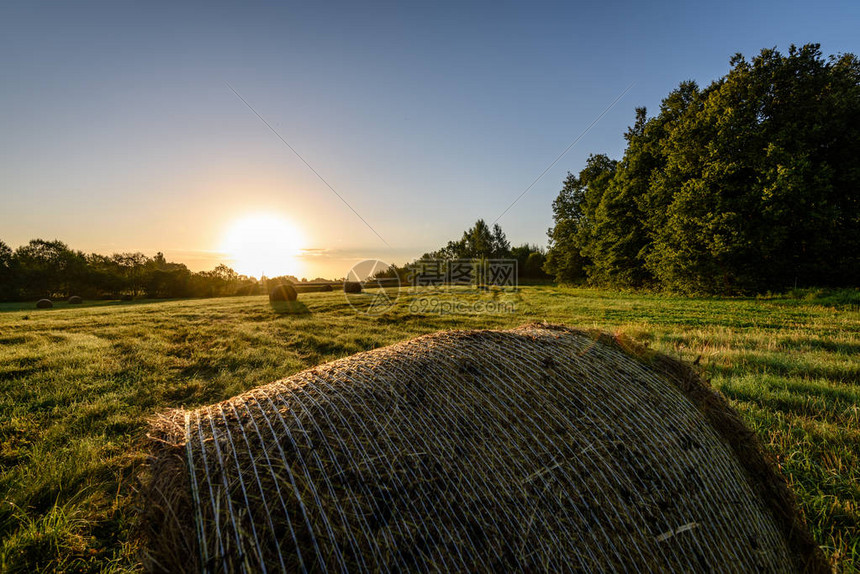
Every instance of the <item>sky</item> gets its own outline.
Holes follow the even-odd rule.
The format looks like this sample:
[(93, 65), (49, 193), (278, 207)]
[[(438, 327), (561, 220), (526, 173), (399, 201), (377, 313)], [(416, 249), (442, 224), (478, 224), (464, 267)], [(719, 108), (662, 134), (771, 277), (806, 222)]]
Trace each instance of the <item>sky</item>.
[[(0, 239), (14, 248), (34, 238), (57, 239), (86, 252), (159, 251), (197, 271), (232, 262), (224, 244), (231, 232), (263, 214), (287, 223), (281, 236), (302, 243), (290, 257), (290, 269), (298, 276), (344, 277), (355, 262), (374, 258), (401, 264), (456, 239), (479, 217), (492, 223), (521, 195), (499, 221), (512, 244), (546, 244), (552, 204), (568, 171), (579, 172), (590, 152), (622, 156), (624, 135), (639, 105), (656, 112), (661, 99), (685, 79), (706, 85), (728, 72), (730, 56), (739, 52), (751, 58), (763, 48), (820, 43), (824, 54), (860, 53), (860, 2), (607, 2), (386, 2), (382, 3), (154, 2), (4, 2), (0, 8)], [(523, 192), (575, 141), (567, 153), (523, 196)]]

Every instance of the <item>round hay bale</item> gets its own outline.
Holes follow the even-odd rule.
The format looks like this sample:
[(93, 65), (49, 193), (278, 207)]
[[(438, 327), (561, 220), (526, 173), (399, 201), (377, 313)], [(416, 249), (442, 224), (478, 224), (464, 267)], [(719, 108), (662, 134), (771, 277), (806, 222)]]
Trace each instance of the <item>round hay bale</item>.
[(297, 291), (293, 286), (286, 284), (282, 284), (277, 286), (270, 291), (269, 298), (270, 302), (296, 301), (297, 297)]
[(362, 286), (360, 282), (346, 281), (343, 285), (343, 289), (345, 293), (351, 294), (362, 293)]
[(150, 561), (170, 570), (170, 556), (180, 556), (186, 568), (309, 571), (606, 571), (827, 572), (827, 563), (800, 519), (787, 486), (767, 462), (755, 438), (732, 409), (687, 366), (614, 338), (539, 324), (510, 331), (465, 331), (443, 332), (331, 362), (217, 404), (190, 411), (175, 411), (151, 430), (159, 452), (153, 472), (159, 498), (170, 500), (170, 509), (149, 505), (168, 524), (169, 536), (156, 526), (148, 544)]
[(82, 298), (78, 296), (72, 296), (66, 301), (70, 304), (82, 304), (83, 302)]
[(41, 299), (36, 302), (36, 308), (43, 309), (48, 308), (52, 308), (53, 306), (53, 302), (49, 299)]

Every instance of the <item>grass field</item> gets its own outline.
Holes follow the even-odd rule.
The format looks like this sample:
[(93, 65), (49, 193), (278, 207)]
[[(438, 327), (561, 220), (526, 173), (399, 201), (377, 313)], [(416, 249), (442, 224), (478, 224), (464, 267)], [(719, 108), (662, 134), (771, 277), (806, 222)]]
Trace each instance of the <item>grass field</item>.
[(339, 292), (303, 294), (291, 313), (273, 309), (264, 297), (148, 302), (103, 303), (71, 307), (61, 304), (50, 310), (35, 310), (32, 304), (0, 306), (0, 572), (56, 572), (137, 571), (135, 530), (137, 477), (145, 461), (143, 446), (147, 417), (165, 408), (208, 404), (320, 363), (440, 329), (509, 327), (540, 320), (623, 333), (658, 350), (701, 364), (714, 386), (722, 391), (755, 429), (794, 489), (816, 539), (844, 572), (860, 566), (860, 292), (818, 293), (751, 299), (692, 299), (537, 286), (511, 294), (461, 294), (459, 301), (513, 303), (515, 313), (446, 314), (410, 312), (411, 296), (402, 297), (394, 309), (381, 317), (356, 315)]

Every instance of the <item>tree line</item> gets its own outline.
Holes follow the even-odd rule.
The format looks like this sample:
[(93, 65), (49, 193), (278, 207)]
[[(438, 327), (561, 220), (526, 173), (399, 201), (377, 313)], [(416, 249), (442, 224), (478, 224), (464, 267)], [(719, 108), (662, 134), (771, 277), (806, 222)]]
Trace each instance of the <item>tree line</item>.
[(702, 89), (692, 81), (683, 82), (663, 100), (656, 116), (649, 117), (644, 107), (636, 110), (635, 122), (625, 134), (627, 145), (620, 161), (601, 154), (591, 155), (578, 175), (569, 173), (553, 206), (553, 220), (545, 269), (558, 281), (616, 287), (652, 287), (690, 293), (738, 294), (798, 286), (857, 286), (860, 282), (860, 62), (853, 54), (823, 57), (818, 44), (809, 44), (783, 54), (768, 48), (748, 62), (740, 53), (732, 59), (729, 73)]
[[(290, 275), (258, 279), (238, 274), (228, 266), (220, 264), (210, 271), (192, 272), (184, 264), (167, 261), (161, 252), (151, 258), (139, 252), (104, 255), (73, 250), (60, 240), (35, 239), (14, 250), (0, 240), (0, 301), (14, 301), (67, 298), (74, 295), (90, 299), (114, 299), (123, 297), (168, 298), (233, 296), (266, 293), (275, 285), (283, 283), (299, 284), (307, 281)], [(491, 228), (482, 220), (478, 220), (458, 241), (451, 241), (443, 248), (423, 255), (421, 259), (517, 259), (520, 279), (545, 279), (549, 277), (543, 270), (546, 258), (544, 250), (537, 246), (526, 244), (512, 248), (499, 224)], [(402, 280), (408, 280), (409, 265), (402, 267), (393, 266), (379, 277), (400, 275)], [(317, 278), (308, 283), (331, 283), (327, 279)]]
[(142, 253), (117, 253), (109, 256), (72, 250), (63, 241), (35, 239), (13, 251), (8, 245), (0, 240), (0, 301), (29, 300), (43, 298), (64, 298), (75, 295), (91, 299), (130, 297), (167, 298), (192, 297), (207, 297), (261, 293), (264, 286), (254, 278), (239, 275), (226, 265), (220, 264), (211, 271), (191, 272), (184, 264), (167, 261), (161, 252), (150, 258)]
[(416, 260), (402, 267), (394, 265), (374, 275), (379, 278), (384, 278), (398, 276), (402, 282), (410, 280), (411, 270), (419, 266), (421, 262), (440, 260), (470, 260), (475, 261), (498, 260), (516, 260), (518, 280), (543, 280), (551, 278), (544, 269), (546, 262), (546, 251), (539, 246), (526, 243), (512, 247), (500, 225), (496, 223), (491, 227), (482, 219), (478, 219), (472, 227), (464, 231), (460, 239), (450, 241), (442, 248), (424, 254)]

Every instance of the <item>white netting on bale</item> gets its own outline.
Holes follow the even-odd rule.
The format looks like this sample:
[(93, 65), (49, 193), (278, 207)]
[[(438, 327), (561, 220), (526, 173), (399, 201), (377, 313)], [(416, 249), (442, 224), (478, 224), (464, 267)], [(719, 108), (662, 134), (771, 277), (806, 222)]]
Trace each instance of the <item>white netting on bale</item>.
[(191, 568), (211, 572), (304, 571), (656, 571), (787, 572), (821, 567), (817, 549), (797, 551), (797, 539), (808, 545), (808, 534), (798, 535), (793, 508), (781, 516), (770, 469), (742, 459), (726, 429), (715, 428), (715, 408), (727, 408), (706, 389), (651, 368), (616, 345), (601, 343), (582, 332), (532, 325), (512, 331), (469, 331), (440, 333), (329, 363), (214, 405), (179, 414), (177, 443), (183, 449), (193, 517), (183, 517), (198, 561)]

